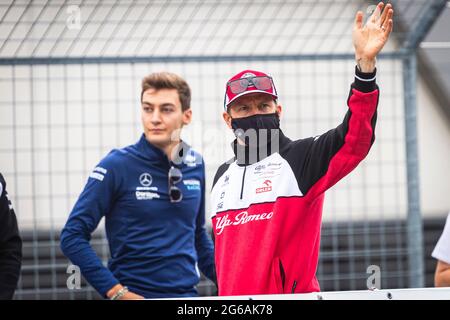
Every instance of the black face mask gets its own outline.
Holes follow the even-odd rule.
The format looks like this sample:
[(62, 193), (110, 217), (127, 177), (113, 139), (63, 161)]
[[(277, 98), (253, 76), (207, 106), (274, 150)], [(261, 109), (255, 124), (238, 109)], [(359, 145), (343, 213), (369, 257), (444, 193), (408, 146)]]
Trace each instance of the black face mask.
[[(252, 116), (232, 119), (231, 125), (237, 138), (244, 142), (247, 146), (254, 147), (258, 147), (269, 144), (276, 134), (277, 137), (280, 126), (280, 121), (278, 113), (276, 112), (269, 114), (257, 114)], [(257, 140), (255, 142), (255, 136)]]

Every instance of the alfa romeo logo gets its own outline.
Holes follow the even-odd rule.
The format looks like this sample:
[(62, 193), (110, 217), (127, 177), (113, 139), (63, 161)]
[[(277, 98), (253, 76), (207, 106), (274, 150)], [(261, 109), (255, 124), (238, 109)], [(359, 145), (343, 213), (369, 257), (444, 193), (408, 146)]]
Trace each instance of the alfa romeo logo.
[(151, 185), (152, 183), (152, 176), (148, 173), (143, 173), (142, 175), (141, 173), (139, 180), (142, 186), (147, 187)]

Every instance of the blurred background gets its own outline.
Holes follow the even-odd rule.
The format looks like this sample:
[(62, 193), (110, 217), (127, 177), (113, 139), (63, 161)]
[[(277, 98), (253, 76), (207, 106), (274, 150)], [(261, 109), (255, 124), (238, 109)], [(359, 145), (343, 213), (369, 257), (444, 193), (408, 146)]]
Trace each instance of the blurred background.
[[(205, 157), (208, 191), (217, 167), (232, 156), (230, 144), (234, 137), (222, 120), (224, 88), (228, 78), (243, 69), (254, 68), (270, 73), (273, 77), (284, 109), (281, 127), (292, 140), (323, 133), (341, 122), (347, 109), (346, 102), (355, 67), (351, 35), (355, 13), (360, 10), (369, 15), (377, 2), (353, 0), (224, 0), (154, 0), (2, 1), (0, 5), (0, 170), (6, 178), (24, 242), (24, 261), (16, 299), (98, 299), (98, 294), (83, 280), (81, 289), (69, 290), (66, 285), (69, 262), (58, 249), (60, 232), (92, 169), (111, 149), (133, 144), (142, 132), (140, 121), (140, 81), (148, 73), (164, 70), (181, 74), (192, 88), (194, 122), (184, 129), (183, 138)], [(446, 216), (450, 209), (450, 33), (450, 2), (439, 0), (390, 0), (394, 6), (394, 31), (377, 62), (380, 97), (375, 143), (368, 156), (356, 170), (328, 192), (325, 203), (318, 277), (323, 291), (367, 289), (368, 267), (375, 264), (381, 268), (381, 289), (433, 286), (435, 262), (430, 255), (442, 231)], [(91, 242), (106, 264), (109, 254), (102, 224)], [(214, 295), (217, 291), (203, 276), (198, 288), (201, 295)], [(207, 200), (207, 219), (210, 228), (209, 200)]]

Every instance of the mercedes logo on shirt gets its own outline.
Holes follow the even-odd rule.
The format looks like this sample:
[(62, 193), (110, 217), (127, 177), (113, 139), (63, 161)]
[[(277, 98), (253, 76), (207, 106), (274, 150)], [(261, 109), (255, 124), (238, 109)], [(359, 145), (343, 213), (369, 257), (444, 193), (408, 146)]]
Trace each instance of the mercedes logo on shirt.
[(141, 185), (145, 187), (147, 187), (151, 185), (152, 183), (152, 176), (148, 173), (143, 173), (142, 175), (141, 173), (139, 180)]

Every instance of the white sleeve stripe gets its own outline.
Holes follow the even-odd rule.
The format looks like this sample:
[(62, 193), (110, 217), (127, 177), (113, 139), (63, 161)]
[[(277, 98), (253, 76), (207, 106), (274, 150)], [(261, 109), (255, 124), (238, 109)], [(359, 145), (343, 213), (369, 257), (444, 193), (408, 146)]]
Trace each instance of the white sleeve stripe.
[(100, 181), (103, 181), (104, 177), (105, 176), (96, 172), (92, 172), (89, 176), (91, 178), (96, 179)]
[(372, 78), (368, 79), (366, 79), (362, 78), (355, 74), (355, 78), (356, 78), (361, 81), (368, 82), (374, 81), (376, 78), (376, 76)]
[(105, 174), (107, 173), (107, 169), (105, 169), (101, 167), (97, 167), (92, 171), (96, 172), (95, 171), (100, 173)]

